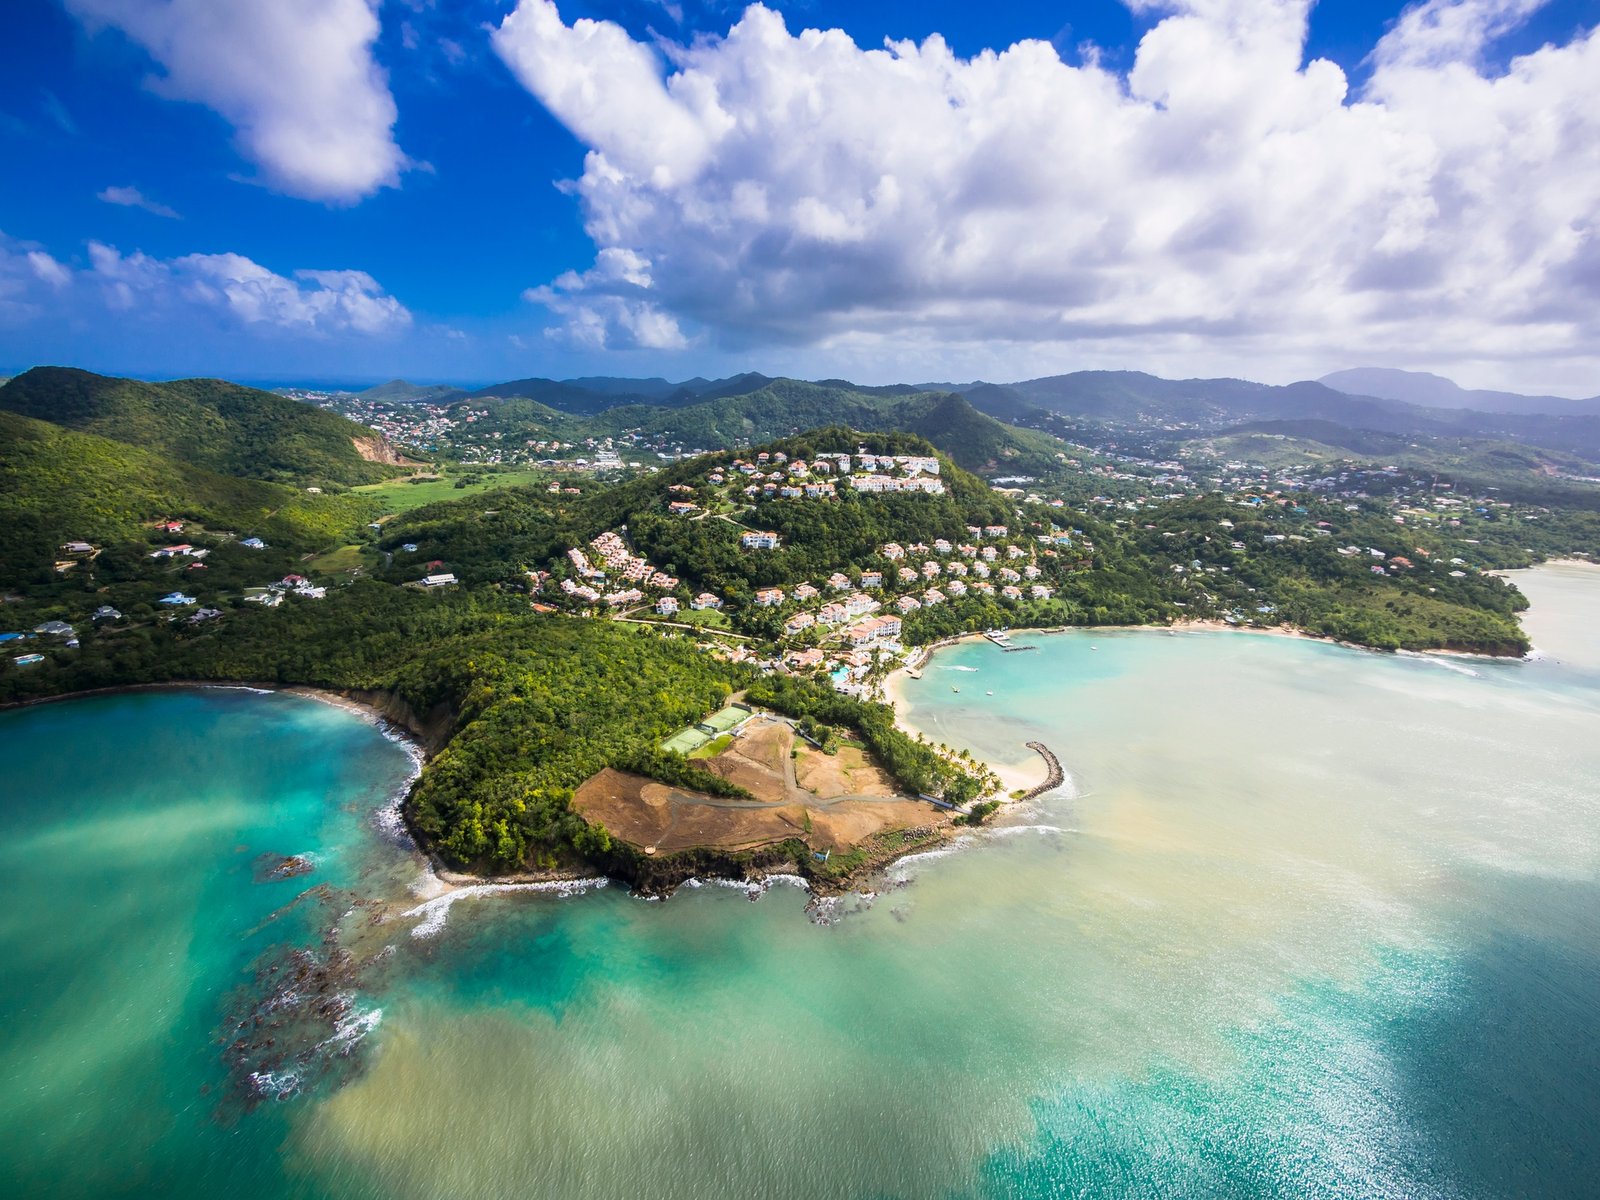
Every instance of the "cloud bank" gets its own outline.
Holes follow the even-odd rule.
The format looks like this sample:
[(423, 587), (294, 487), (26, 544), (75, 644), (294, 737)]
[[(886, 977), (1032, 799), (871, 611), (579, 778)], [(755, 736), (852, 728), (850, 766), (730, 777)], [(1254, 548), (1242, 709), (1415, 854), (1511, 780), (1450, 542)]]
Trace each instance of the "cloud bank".
[(299, 270), (285, 277), (239, 254), (193, 254), (162, 260), (137, 252), (127, 254), (100, 242), (88, 243), (86, 267), (72, 267), (39, 248), (0, 237), (0, 324), (23, 325), (33, 321), (104, 320), (151, 327), (167, 338), (178, 327), (195, 332), (197, 323), (226, 330), (323, 338), (339, 335), (391, 336), (412, 326), (412, 313), (365, 272), (353, 270)]
[(1092, 48), (1073, 66), (1040, 40), (962, 60), (938, 37), (863, 50), (841, 31), (790, 32), (780, 14), (754, 4), (723, 37), (647, 47), (608, 21), (564, 21), (551, 0), (521, 0), (492, 35), (493, 47), (525, 87), (589, 148), (576, 190), (597, 264), (530, 291), (581, 345), (823, 348), (862, 363), (890, 347), (938, 356), (950, 347), (1024, 347), (1035, 362), (1041, 347), (1141, 361), (1317, 362), (1561, 358), (1595, 367), (1600, 337), (1600, 41), (1591, 29), (1490, 71), (1483, 52), (1536, 8), (1540, 0), (1429, 0), (1406, 11), (1373, 50), (1371, 78), (1358, 95), (1335, 63), (1305, 60), (1308, 0), (1132, 0), (1155, 18), (1125, 75), (1099, 66)]
[(165, 72), (149, 82), (159, 95), (206, 104), (236, 128), (239, 151), (260, 169), (268, 185), (296, 197), (350, 203), (396, 182), (407, 161), (391, 134), (398, 114), (386, 77), (371, 53), (380, 30), (377, 0), (64, 0), (66, 8), (90, 30), (113, 26), (146, 50)]

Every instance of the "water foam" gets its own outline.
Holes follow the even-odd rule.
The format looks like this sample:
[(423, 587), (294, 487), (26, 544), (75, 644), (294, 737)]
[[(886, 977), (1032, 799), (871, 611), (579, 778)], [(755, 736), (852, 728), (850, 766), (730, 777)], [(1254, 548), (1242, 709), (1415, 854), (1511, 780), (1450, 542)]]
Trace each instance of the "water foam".
[(948, 857), (973, 843), (972, 835), (962, 835), (944, 846), (939, 848), (908, 855), (896, 861), (888, 870), (887, 877), (893, 881), (901, 883), (907, 882), (914, 870), (925, 864)]
[(1425, 653), (1401, 650), (1396, 652), (1398, 656), (1417, 661), (1426, 662), (1454, 672), (1476, 678), (1482, 677), (1480, 672), (1464, 665), (1439, 656)]
[(331, 1048), (342, 1055), (348, 1053), (381, 1023), (383, 1011), (380, 1007), (363, 1012), (355, 1009), (353, 995), (342, 995), (338, 998), (349, 1010), (338, 1020), (332, 1035), (318, 1044), (316, 1050)]
[(424, 939), (437, 935), (445, 926), (450, 909), (459, 901), (466, 898), (514, 892), (529, 892), (553, 894), (561, 898), (567, 898), (607, 886), (608, 881), (602, 877), (571, 880), (481, 884), (456, 888), (426, 901), (402, 913), (403, 918), (421, 918), (411, 931), (413, 938)]
[(1026, 833), (1034, 833), (1042, 835), (1071, 833), (1076, 831), (1067, 828), (1048, 824), (1025, 824), (1015, 825), (996, 826), (985, 831), (990, 838), (999, 838), (1013, 836)]

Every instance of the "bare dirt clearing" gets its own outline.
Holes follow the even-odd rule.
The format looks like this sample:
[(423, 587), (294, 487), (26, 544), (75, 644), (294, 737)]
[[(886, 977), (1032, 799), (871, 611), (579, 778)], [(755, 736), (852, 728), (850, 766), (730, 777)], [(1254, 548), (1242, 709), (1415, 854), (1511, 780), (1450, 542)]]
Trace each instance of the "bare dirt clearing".
[(712, 797), (607, 768), (583, 783), (574, 794), (573, 808), (590, 823), (604, 826), (612, 835), (634, 845), (664, 854), (694, 848), (743, 850), (799, 837), (817, 851), (850, 849), (877, 833), (941, 823), (946, 817), (927, 803), (897, 795), (887, 775), (857, 747), (844, 747), (835, 758), (804, 747), (797, 756), (803, 779), (796, 778), (795, 734), (787, 722), (763, 716), (747, 724), (727, 749), (700, 764), (751, 792), (755, 800)]

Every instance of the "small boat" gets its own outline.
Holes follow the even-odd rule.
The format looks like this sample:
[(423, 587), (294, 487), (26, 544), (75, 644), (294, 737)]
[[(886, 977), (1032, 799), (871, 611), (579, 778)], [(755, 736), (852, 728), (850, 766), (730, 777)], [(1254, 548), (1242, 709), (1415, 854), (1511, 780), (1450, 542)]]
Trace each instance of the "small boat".
[(952, 685), (951, 689), (953, 693), (959, 693), (959, 688)]
[(994, 696), (994, 691), (990, 690), (986, 692), (986, 695), (990, 696)]

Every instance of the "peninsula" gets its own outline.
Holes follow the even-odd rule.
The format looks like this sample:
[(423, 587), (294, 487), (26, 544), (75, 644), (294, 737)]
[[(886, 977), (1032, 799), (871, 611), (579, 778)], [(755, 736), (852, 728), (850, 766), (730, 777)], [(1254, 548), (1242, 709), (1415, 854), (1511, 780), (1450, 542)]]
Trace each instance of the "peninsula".
[[(450, 402), (474, 438), (515, 429), (531, 450), (517, 461), (485, 461), (484, 442), (456, 442), (446, 458), (417, 425), (382, 419), (362, 402), (314, 404), (209, 380), (157, 385), (41, 368), (0, 387), (4, 581), (0, 703), (19, 703), (100, 688), (192, 681), (320, 688), (367, 706), (416, 735), (429, 757), (403, 811), (415, 839), (447, 869), (483, 875), (563, 875), (594, 869), (660, 893), (695, 875), (800, 874), (823, 892), (848, 887), (896, 856), (931, 845), (1029, 787), (897, 723), (884, 683), (912, 657), (951, 637), (1016, 629), (1213, 622), (1237, 628), (1286, 627), (1371, 647), (1524, 654), (1521, 594), (1493, 569), (1600, 547), (1589, 491), (1562, 507), (1353, 461), (1336, 471), (1274, 463), (1209, 480), (1106, 452), (980, 413), (961, 395), (875, 397), (796, 381), (753, 380), (768, 421), (852, 414), (867, 426), (899, 421), (919, 432), (824, 423), (805, 432), (690, 454), (675, 439), (704, 438), (728, 399), (682, 406), (670, 434), (618, 426), (620, 408), (585, 417), (470, 397)], [(1047, 787), (1061, 775), (1050, 749), (1040, 747)], [(212, 429), (202, 456), (183, 429)]]

